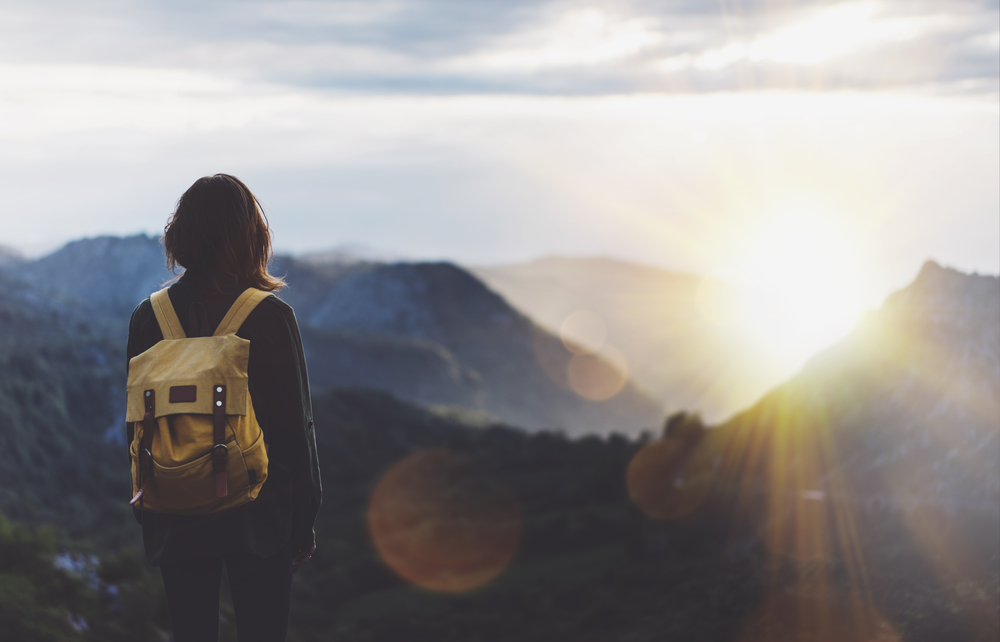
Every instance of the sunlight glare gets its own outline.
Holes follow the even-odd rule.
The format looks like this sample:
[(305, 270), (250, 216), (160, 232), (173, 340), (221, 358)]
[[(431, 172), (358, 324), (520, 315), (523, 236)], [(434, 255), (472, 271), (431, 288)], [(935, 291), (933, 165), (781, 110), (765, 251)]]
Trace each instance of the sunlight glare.
[(863, 283), (856, 249), (847, 235), (833, 222), (837, 220), (812, 204), (793, 204), (780, 209), (762, 229), (745, 243), (738, 271), (738, 279), (744, 287), (743, 311), (747, 322), (744, 326), (750, 337), (777, 360), (791, 363), (800, 362), (843, 336), (855, 325), (863, 310)]
[[(804, 19), (788, 25), (749, 42), (732, 42), (721, 48), (707, 51), (691, 60), (694, 67), (704, 69), (719, 69), (742, 60), (767, 61), (797, 65), (811, 65), (849, 54), (875, 43), (910, 40), (935, 27), (934, 19), (890, 18), (879, 15), (879, 5), (873, 2), (854, 2), (825, 8)], [(683, 67), (687, 59), (668, 59), (664, 68)]]
[(542, 29), (525, 32), (500, 42), (500, 46), (459, 60), (458, 65), (481, 65), (489, 69), (511, 69), (534, 70), (556, 67), (596, 64), (636, 55), (644, 49), (660, 42), (664, 37), (644, 20), (618, 16), (593, 8), (586, 8), (561, 14), (556, 21), (545, 25)]
[(771, 60), (796, 64), (811, 64), (843, 54), (880, 35), (871, 22), (876, 9), (870, 2), (830, 8), (807, 20), (794, 24), (756, 42), (749, 48), (749, 57), (754, 60)]
[(896, 642), (901, 639), (889, 620), (882, 615), (872, 603), (855, 593), (845, 594), (820, 582), (817, 586), (802, 586), (768, 595), (745, 623), (738, 639), (742, 642)]

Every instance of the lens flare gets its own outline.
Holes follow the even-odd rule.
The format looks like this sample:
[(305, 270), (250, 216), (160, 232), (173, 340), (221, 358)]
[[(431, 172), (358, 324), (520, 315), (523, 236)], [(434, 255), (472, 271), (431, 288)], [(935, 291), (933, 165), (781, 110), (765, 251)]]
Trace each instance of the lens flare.
[(806, 490), (798, 492), (776, 506), (777, 502), (773, 503), (767, 524), (764, 540), (770, 550), (800, 560), (822, 559), (833, 553), (832, 533), (835, 525), (831, 512), (831, 505), (819, 498), (823, 491)]
[(664, 438), (647, 444), (634, 455), (626, 471), (626, 484), (630, 498), (634, 504), (648, 516), (663, 520), (676, 519), (692, 513), (704, 500), (711, 486), (716, 466), (710, 451), (697, 441), (669, 438)]
[(738, 642), (899, 642), (899, 637), (889, 622), (870, 605), (856, 596), (842, 596), (825, 587), (819, 587), (769, 595), (754, 614), (746, 621)]
[(466, 591), (483, 585), (497, 577), (510, 564), (517, 552), (522, 530), (520, 511), (513, 495), (482, 474), (470, 457), (446, 450), (429, 450), (410, 455), (393, 466), (379, 481), (371, 497), (368, 514), (369, 529), (375, 547), (386, 564), (407, 581), (427, 589), (444, 592)]
[(775, 362), (792, 367), (844, 336), (855, 326), (864, 308), (865, 279), (856, 242), (848, 232), (840, 228), (837, 215), (809, 203), (780, 206), (755, 233), (748, 234), (735, 262), (738, 280), (744, 289), (740, 314), (744, 321), (742, 327), (748, 339), (766, 351)]
[(624, 355), (613, 347), (605, 345), (598, 354), (575, 354), (570, 361), (567, 370), (567, 377), (572, 390), (582, 397), (594, 401), (602, 401), (612, 398), (622, 390), (628, 378), (628, 368)]
[(560, 327), (560, 337), (566, 349), (575, 354), (589, 355), (598, 352), (604, 344), (607, 336), (606, 326), (602, 318), (596, 313), (585, 310), (579, 310), (568, 315)]

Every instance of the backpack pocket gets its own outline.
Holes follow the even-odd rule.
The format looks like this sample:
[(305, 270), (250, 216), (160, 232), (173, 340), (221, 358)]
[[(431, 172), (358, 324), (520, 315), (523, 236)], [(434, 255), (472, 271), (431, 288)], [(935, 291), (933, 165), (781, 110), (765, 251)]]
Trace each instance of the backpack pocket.
[(256, 441), (242, 452), (242, 458), (246, 471), (246, 475), (249, 487), (248, 491), (251, 499), (256, 499), (260, 489), (267, 477), (268, 456), (262, 432), (259, 432)]
[(204, 514), (237, 506), (253, 499), (257, 495), (247, 496), (250, 489), (247, 466), (237, 442), (233, 440), (226, 444), (228, 450), (226, 470), (228, 481), (229, 494), (222, 499), (215, 495), (215, 477), (211, 453), (181, 465), (170, 467), (162, 466), (154, 461), (154, 473), (144, 497), (145, 509), (157, 512), (184, 514)]

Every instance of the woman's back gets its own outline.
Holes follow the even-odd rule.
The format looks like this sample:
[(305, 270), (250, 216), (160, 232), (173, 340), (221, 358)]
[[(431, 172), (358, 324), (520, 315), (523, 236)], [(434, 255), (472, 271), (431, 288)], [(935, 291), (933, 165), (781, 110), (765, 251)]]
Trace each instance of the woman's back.
[[(322, 496), (306, 365), (294, 311), (277, 297), (267, 297), (252, 311), (236, 334), (250, 342), (248, 369), (249, 394), (268, 449), (268, 476), (255, 500), (237, 508), (201, 516), (167, 514), (136, 510), (136, 519), (141, 523), (147, 560), (162, 569), (176, 641), (214, 639), (207, 631), (218, 631), (218, 589), (224, 559), (233, 585), (235, 572), (250, 589), (233, 589), (240, 639), (283, 640), (287, 622), (291, 572), (310, 556), (315, 544), (313, 526)], [(248, 287), (275, 289), (284, 284), (265, 272), (270, 252), (270, 234), (251, 193), (238, 180), (221, 174), (198, 181), (182, 198), (164, 236), (169, 260), (189, 269), (167, 291), (187, 336), (210, 336), (238, 296)], [(129, 361), (163, 339), (149, 298), (137, 305), (130, 322), (127, 355)], [(128, 424), (128, 441), (134, 439), (134, 425)], [(253, 247), (231, 248), (230, 243), (248, 243)], [(223, 212), (213, 223), (213, 212)], [(257, 583), (253, 578), (271, 578)]]

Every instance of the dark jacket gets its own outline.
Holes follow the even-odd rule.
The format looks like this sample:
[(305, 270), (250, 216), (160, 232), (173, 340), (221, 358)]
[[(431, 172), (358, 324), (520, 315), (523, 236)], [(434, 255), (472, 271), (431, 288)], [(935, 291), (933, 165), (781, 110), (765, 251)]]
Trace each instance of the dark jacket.
[[(307, 372), (299, 331), (292, 308), (277, 297), (267, 297), (248, 317), (236, 335), (250, 341), (248, 372), (250, 397), (268, 449), (268, 476), (256, 500), (231, 510), (203, 516), (168, 515), (135, 510), (136, 519), (141, 523), (146, 557), (154, 565), (247, 551), (268, 558), (290, 542), (294, 550), (310, 549), (315, 543), (314, 524), (321, 500), (321, 485)], [(245, 286), (233, 286), (221, 294), (206, 287), (203, 280), (188, 272), (169, 288), (169, 296), (187, 336), (193, 336), (188, 310), (195, 302), (205, 305), (210, 335)], [(148, 297), (135, 308), (130, 321), (127, 354), (128, 361), (163, 339)], [(128, 444), (133, 440), (133, 425), (127, 424)]]

